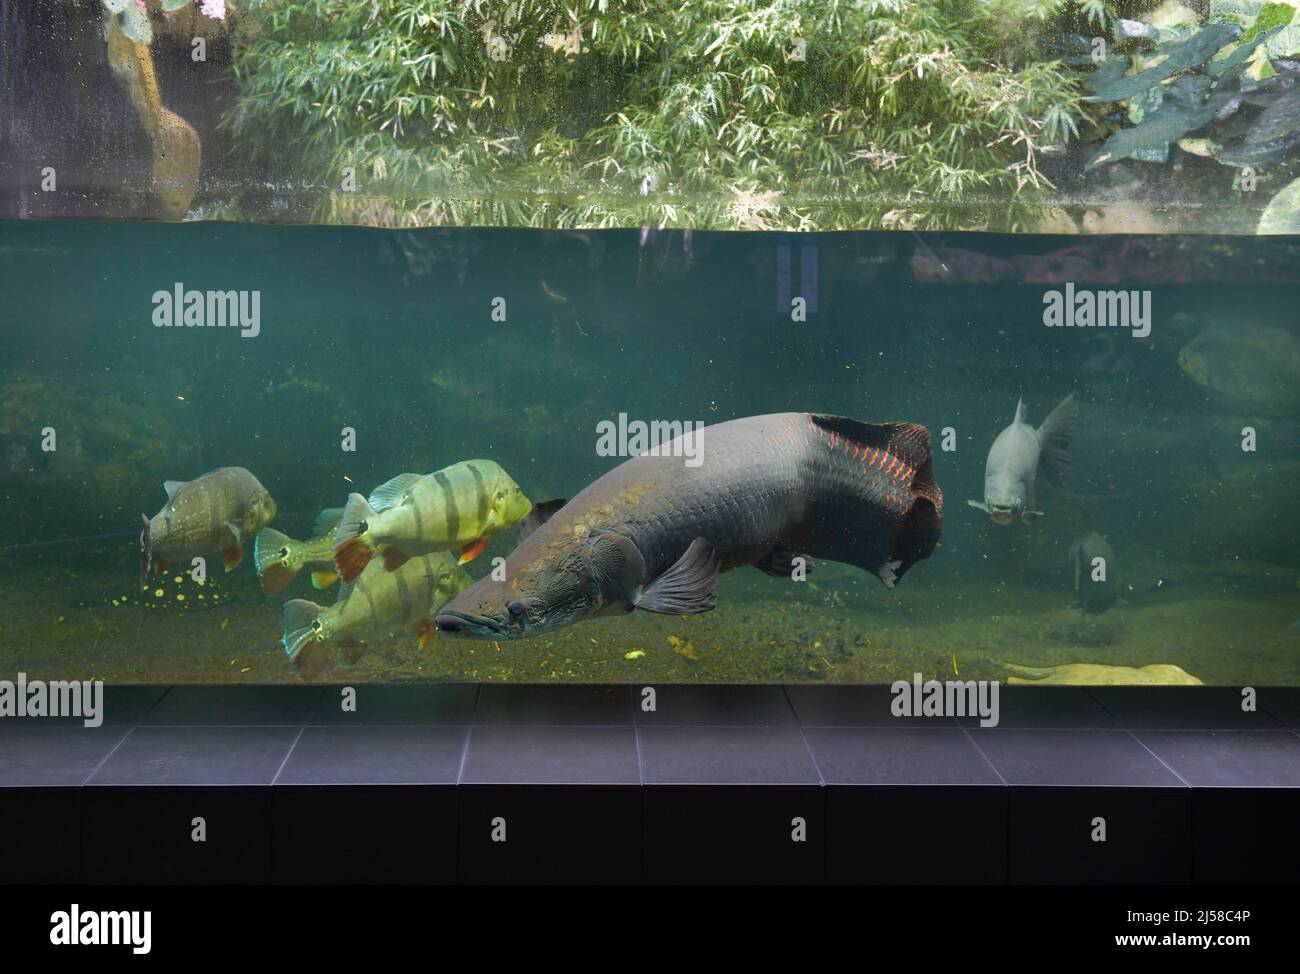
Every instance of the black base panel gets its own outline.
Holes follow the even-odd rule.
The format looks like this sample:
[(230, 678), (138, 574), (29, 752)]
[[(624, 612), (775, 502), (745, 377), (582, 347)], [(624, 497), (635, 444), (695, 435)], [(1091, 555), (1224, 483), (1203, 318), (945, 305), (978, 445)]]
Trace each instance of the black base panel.
[(464, 785), (446, 786), (109, 787), (0, 790), (0, 826), (12, 839), (0, 861), (0, 881), (7, 884), (386, 883), (702, 883), (1040, 884), (1294, 884), (1300, 880), (1300, 844), (1292, 833), (1300, 815), (1300, 794), (1287, 790), (1224, 789), (1193, 794), (1187, 790), (885, 786), (704, 786)]
[(130, 884), (145, 883), (190, 884), (231, 883), (267, 883), (271, 877), (271, 791), (266, 787), (182, 787), (95, 787), (82, 789), (83, 880), (92, 883)]
[(76, 788), (0, 788), (0, 834), (7, 837), (4, 854), (0, 856), (0, 883), (53, 884), (76, 882), (81, 878), (81, 790)]
[(280, 786), (272, 789), (273, 882), (288, 884), (452, 883), (456, 878), (458, 801), (453, 786), (330, 786)]
[(1007, 881), (1007, 794), (1004, 788), (977, 786), (964, 787), (830, 786), (827, 790), (827, 880), (832, 883), (911, 885), (944, 884), (993, 884)]
[(1194, 882), (1201, 884), (1295, 885), (1300, 879), (1300, 837), (1295, 832), (1300, 819), (1300, 790), (1276, 789), (1210, 789), (1192, 793), (1192, 873)]
[(641, 796), (639, 787), (578, 785), (544, 786), (465, 785), (460, 787), (460, 881), (468, 883), (634, 883), (641, 879)]
[(816, 883), (823, 881), (826, 849), (824, 789), (810, 786), (649, 786), (645, 791), (644, 880), (651, 883)]
[(1189, 796), (1186, 789), (1104, 789), (1040, 788), (1013, 790), (1009, 797), (1008, 829), (1009, 881), (1016, 883), (1102, 884), (1184, 884), (1190, 881), (1191, 863)]

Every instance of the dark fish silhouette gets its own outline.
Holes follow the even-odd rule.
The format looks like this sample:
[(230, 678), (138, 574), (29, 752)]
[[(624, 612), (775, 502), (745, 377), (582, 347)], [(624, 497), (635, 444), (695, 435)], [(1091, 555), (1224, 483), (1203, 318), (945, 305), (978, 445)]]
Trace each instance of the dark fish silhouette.
[[(865, 568), (891, 588), (915, 563), (931, 554), (941, 533), (942, 493), (933, 479), (930, 436), (925, 427), (909, 423), (867, 423), (840, 416), (784, 413), (732, 420), (685, 435), (701, 438), (692, 450), (677, 449), (680, 439), (619, 465), (569, 501), (542, 505), (520, 525), (520, 544), (504, 563), (504, 580), (485, 577), (449, 603), (437, 617), (439, 630), (474, 638), (497, 639), (531, 636), (594, 616), (625, 613), (637, 609), (670, 614), (695, 614), (714, 608), (717, 575), (736, 566), (753, 565), (770, 574), (791, 576), (799, 558), (820, 557)], [(696, 450), (702, 462), (692, 467), (678, 455)]]

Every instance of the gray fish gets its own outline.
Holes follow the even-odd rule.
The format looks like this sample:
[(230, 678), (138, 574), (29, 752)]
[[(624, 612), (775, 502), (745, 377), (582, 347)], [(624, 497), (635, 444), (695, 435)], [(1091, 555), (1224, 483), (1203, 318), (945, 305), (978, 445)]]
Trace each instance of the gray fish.
[(933, 477), (930, 438), (926, 427), (909, 423), (871, 424), (840, 416), (786, 413), (732, 420), (684, 435), (700, 438), (702, 463), (689, 467), (681, 439), (627, 461), (600, 477), (569, 502), (543, 504), (519, 527), (520, 544), (505, 561), (503, 581), (488, 575), (452, 601), (436, 616), (439, 630), (470, 638), (499, 639), (527, 637), (596, 616), (623, 614), (636, 609), (675, 615), (703, 613), (716, 606), (715, 586), (720, 572), (750, 564), (773, 576), (790, 577), (801, 559), (814, 556), (858, 566), (877, 575), (888, 588), (935, 548), (941, 532), (942, 494)]
[(228, 572), (242, 562), (244, 544), (273, 519), (277, 510), (274, 500), (253, 474), (241, 467), (223, 467), (205, 474), (189, 482), (168, 481), (163, 485), (168, 499), (161, 510), (151, 519), (142, 515), (140, 582), (144, 589), (151, 570), (166, 571), (168, 565), (203, 555), (221, 554)]
[(1116, 602), (1120, 588), (1114, 551), (1108, 541), (1097, 532), (1091, 531), (1078, 539), (1071, 547), (1069, 557), (1073, 578), (1073, 588), (1078, 605), (1087, 612), (1100, 614)]
[(1068, 486), (1071, 473), (1070, 443), (1078, 427), (1080, 409), (1069, 394), (1048, 416), (1037, 430), (1026, 423), (1027, 411), (1022, 400), (1018, 403), (1013, 422), (1001, 432), (992, 445), (986, 462), (984, 502), (969, 500), (968, 505), (989, 514), (994, 524), (1005, 525), (1043, 513), (1035, 509), (1037, 476), (1040, 470), (1047, 480), (1058, 486)]

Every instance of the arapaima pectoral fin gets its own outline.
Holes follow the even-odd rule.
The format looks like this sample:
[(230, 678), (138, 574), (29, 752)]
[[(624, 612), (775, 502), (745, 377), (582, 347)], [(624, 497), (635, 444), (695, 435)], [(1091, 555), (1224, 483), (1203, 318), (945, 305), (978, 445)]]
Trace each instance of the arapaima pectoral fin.
[(706, 538), (696, 538), (674, 565), (647, 585), (634, 601), (637, 608), (665, 614), (682, 615), (697, 614), (712, 610), (716, 605), (716, 585), (720, 574), (721, 558), (714, 546)]

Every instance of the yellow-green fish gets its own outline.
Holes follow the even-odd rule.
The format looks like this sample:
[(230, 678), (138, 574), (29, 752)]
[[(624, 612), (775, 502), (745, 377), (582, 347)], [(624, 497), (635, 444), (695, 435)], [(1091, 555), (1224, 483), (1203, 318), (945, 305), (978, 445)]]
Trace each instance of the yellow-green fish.
[(339, 579), (334, 569), (333, 552), (335, 532), (342, 508), (333, 508), (322, 512), (313, 528), (317, 535), (306, 541), (298, 541), (272, 528), (265, 528), (257, 536), (254, 543), (254, 563), (264, 591), (269, 595), (277, 594), (287, 587), (302, 569), (309, 566), (313, 569), (311, 576), (313, 587), (319, 590), (327, 589)]
[(435, 632), (433, 616), (444, 604), (471, 584), (472, 580), (451, 553), (443, 551), (412, 558), (393, 571), (386, 571), (378, 561), (369, 565), (354, 584), (342, 586), (339, 601), (327, 608), (307, 600), (295, 599), (287, 601), (283, 608), (283, 645), (287, 656), (308, 677), (323, 664), (327, 646), (354, 638), (387, 625), (407, 627), (417, 634), (422, 648)]
[(227, 573), (242, 562), (244, 544), (273, 519), (277, 510), (274, 500), (253, 474), (241, 467), (222, 467), (189, 482), (167, 481), (164, 486), (168, 501), (152, 519), (142, 515), (140, 578), (141, 588), (145, 588), (151, 569), (165, 574), (168, 565), (203, 555), (221, 554)]
[(334, 561), (343, 580), (350, 583), (359, 577), (377, 550), (382, 549), (385, 568), (391, 572), (410, 558), (437, 551), (459, 550), (462, 565), (484, 551), (489, 538), (526, 517), (533, 505), (509, 475), (495, 461), (479, 459), (460, 462), (426, 475), (405, 472), (379, 487), (367, 498), (355, 493), (350, 495), (335, 534)]

